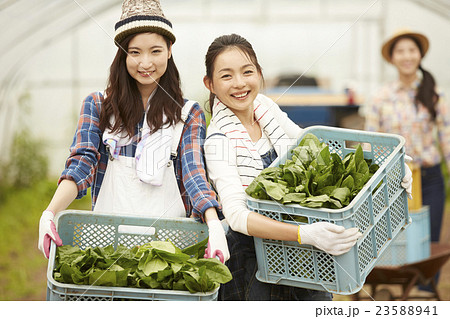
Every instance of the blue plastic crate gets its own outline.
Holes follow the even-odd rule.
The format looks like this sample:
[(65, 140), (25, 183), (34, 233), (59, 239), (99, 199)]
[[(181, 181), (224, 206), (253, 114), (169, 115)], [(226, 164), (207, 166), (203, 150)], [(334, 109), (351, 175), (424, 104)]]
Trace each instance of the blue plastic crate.
[[(257, 278), (263, 282), (293, 286), (325, 291), (337, 294), (353, 294), (361, 289), (367, 276), (373, 268), (378, 258), (402, 229), (410, 225), (406, 192), (401, 186), (401, 181), (404, 175), (404, 138), (397, 135), (376, 133), (330, 127), (314, 126), (304, 130), (298, 142), (308, 133), (312, 133), (329, 146), (331, 152), (337, 153), (341, 158), (355, 151), (356, 144), (362, 144), (365, 158), (381, 166), (348, 206), (341, 209), (309, 208), (294, 204), (283, 205), (274, 201), (266, 200), (259, 200), (246, 196), (249, 209), (276, 220), (297, 224), (303, 223), (293, 220), (296, 216), (306, 220), (303, 224), (325, 221), (341, 225), (346, 228), (357, 227), (363, 235), (348, 253), (338, 256), (333, 256), (310, 245), (300, 245), (296, 242), (292, 242), (254, 238), (258, 267)], [(273, 162), (271, 166), (279, 166), (293, 155), (289, 152)]]
[(431, 248), (429, 207), (425, 206), (418, 210), (409, 212), (412, 222), (410, 226), (399, 234), (392, 242), (392, 243), (383, 253), (377, 262), (375, 266), (398, 266), (423, 260), (430, 257)]
[[(181, 249), (193, 245), (209, 236), (207, 226), (192, 219), (184, 218), (172, 218), (168, 219), (137, 216), (117, 216), (99, 213), (94, 213), (86, 211), (64, 211), (57, 215), (56, 226), (64, 245), (72, 245), (84, 249), (88, 247), (104, 247), (112, 244), (116, 248), (119, 244), (130, 248), (135, 246), (144, 244), (154, 240), (163, 241), (170, 239), (172, 243)], [(192, 293), (188, 291), (136, 288), (95, 286), (66, 284), (55, 281), (53, 277), (53, 271), (55, 267), (56, 246), (52, 241), (47, 272), (47, 300), (57, 301), (128, 300), (163, 300), (206, 301), (217, 300), (218, 288), (213, 291), (205, 293)]]

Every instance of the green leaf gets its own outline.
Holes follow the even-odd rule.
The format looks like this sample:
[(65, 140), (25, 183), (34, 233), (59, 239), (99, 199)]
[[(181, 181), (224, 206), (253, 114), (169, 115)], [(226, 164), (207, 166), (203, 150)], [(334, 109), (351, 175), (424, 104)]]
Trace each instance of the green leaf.
[(173, 283), (173, 289), (176, 290), (187, 290), (185, 283), (185, 279), (184, 278), (180, 278), (179, 280)]
[(345, 187), (349, 189), (351, 191), (353, 190), (354, 186), (354, 180), (352, 176), (350, 175), (348, 176), (347, 176), (341, 184), (341, 187)]
[(192, 293), (201, 292), (201, 287), (197, 280), (193, 278), (190, 274), (186, 273), (183, 273), (183, 277), (185, 281), (185, 285), (188, 290)]
[(159, 271), (164, 270), (167, 266), (168, 268), (168, 263), (164, 260), (158, 257), (155, 257), (150, 260), (147, 260), (142, 270), (145, 275), (148, 276), (151, 274), (156, 273)]
[[(315, 179), (315, 181), (317, 184), (317, 190), (319, 190), (323, 188), (328, 186), (332, 186), (334, 181), (334, 177), (331, 172), (326, 172), (321, 175), (317, 175)], [(330, 168), (331, 170), (331, 167)]]
[(248, 195), (254, 198), (259, 199), (268, 199), (268, 196), (261, 181), (266, 179), (265, 178), (265, 177), (261, 175), (259, 175), (259, 176), (255, 178), (249, 186), (245, 190)]
[(161, 282), (162, 281), (167, 277), (171, 276), (173, 274), (173, 270), (170, 268), (168, 268), (157, 272), (157, 281)]
[(362, 189), (362, 188), (365, 184), (369, 175), (369, 174), (368, 170), (365, 174), (356, 172), (353, 173), (352, 176), (354, 180), (354, 188), (358, 191)]
[(320, 152), (316, 160), (317, 164), (323, 166), (328, 166), (330, 165), (332, 161), (328, 146), (324, 146)]
[(271, 180), (275, 180), (280, 178), (282, 173), (282, 169), (278, 167), (268, 167), (264, 169), (263, 169), (260, 174), (265, 179)]
[(379, 168), (379, 165), (377, 164), (371, 164), (369, 168), (369, 170), (370, 174), (374, 174)]
[(160, 283), (162, 288), (165, 289), (172, 290), (173, 288), (173, 281), (174, 281), (173, 277), (169, 276), (165, 278), (162, 280), (160, 282), (158, 278), (158, 280)]
[[(335, 199), (334, 199), (330, 197), (329, 199), (330, 207), (331, 208), (338, 208), (338, 209), (343, 207), (342, 203), (339, 200)], [(324, 206), (326, 206), (325, 204)]]
[(182, 269), (183, 265), (183, 263), (171, 263), (170, 265), (174, 274), (176, 274)]
[(183, 263), (192, 257), (190, 257), (190, 256), (181, 252), (181, 249), (179, 252), (173, 253), (162, 250), (155, 249), (155, 253), (160, 257), (167, 262), (179, 263)]
[(155, 279), (151, 277), (147, 277), (143, 276), (145, 277), (141, 277), (139, 281), (142, 286), (142, 283), (146, 285), (144, 286), (154, 289), (160, 288), (162, 287), (160, 282), (159, 282)]
[(359, 166), (363, 161), (364, 163), (364, 156), (363, 151), (361, 145), (362, 144), (358, 144), (358, 145), (354, 154), (355, 160), (356, 165)]
[(199, 256), (203, 257), (205, 249), (207, 245), (209, 237), (206, 238), (196, 244), (190, 246), (183, 249), (182, 248), (182, 253), (183, 253), (190, 256), (199, 257)]
[[(304, 202), (305, 203), (309, 203), (313, 205), (316, 204), (322, 204), (330, 200), (328, 195), (320, 195), (318, 196), (311, 196), (306, 198)], [(314, 206), (317, 207), (321, 207), (321, 205), (319, 206)], [(309, 207), (311, 207), (310, 205)]]
[[(340, 203), (344, 203), (350, 195), (351, 193), (348, 187), (341, 187), (341, 188), (337, 188), (331, 193), (331, 197), (332, 197), (340, 201)], [(340, 205), (341, 207), (343, 206), (341, 205)]]
[(306, 193), (289, 193), (283, 196), (282, 203), (292, 203), (290, 202), (298, 203), (302, 202), (306, 197)]
[(129, 269), (125, 269), (121, 271), (116, 271), (116, 286), (122, 287), (127, 286), (128, 280), (128, 276), (130, 272), (130, 270)]
[[(145, 267), (146, 263), (151, 260), (153, 258), (152, 255), (149, 258), (150, 250), (146, 250), (148, 251), (143, 251), (141, 256), (140, 257), (137, 269), (141, 270), (142, 271)], [(148, 258), (148, 261), (147, 260)]]
[(216, 282), (224, 284), (224, 283), (229, 282), (232, 278), (231, 272), (229, 271), (228, 267), (223, 264), (218, 260), (215, 258), (211, 258), (209, 259), (199, 259), (195, 264), (195, 266), (199, 267), (206, 266), (206, 273), (210, 279)]
[(338, 187), (336, 186), (326, 186), (322, 188), (317, 191), (317, 195), (326, 195), (331, 196), (332, 192)]
[(116, 280), (116, 276), (115, 272), (111, 271), (101, 270), (100, 271), (96, 271), (92, 272), (89, 276), (89, 285), (104, 286), (116, 286), (117, 281)]
[(154, 241), (150, 243), (152, 248), (158, 249), (160, 251), (165, 251), (171, 253), (176, 253), (176, 247), (169, 241)]
[(72, 274), (74, 274), (76, 268), (74, 267), (69, 266), (69, 265), (65, 263), (63, 264), (62, 264), (59, 271), (60, 271), (61, 278), (65, 283), (69, 283), (69, 284), (73, 283)]
[(59, 247), (56, 254), (56, 258), (59, 263), (62, 264), (64, 263), (70, 265), (75, 260), (80, 257), (84, 256), (84, 252), (78, 247), (74, 247), (69, 245), (64, 245)]
[(305, 167), (309, 165), (309, 164), (313, 159), (310, 149), (308, 146), (300, 146), (294, 149), (295, 159), (295, 163), (300, 166), (300, 165)]
[(303, 177), (303, 170), (300, 166), (296, 165), (291, 165), (283, 168), (283, 174), (282, 178), (286, 181), (289, 186), (296, 186), (302, 181)]
[(275, 183), (271, 181), (266, 180), (260, 181), (263, 185), (265, 190), (269, 196), (276, 200), (281, 200), (287, 192), (287, 188), (283, 185)]
[(198, 282), (201, 288), (201, 291), (204, 292), (208, 291), (208, 288), (210, 280), (209, 279), (206, 270), (206, 266), (200, 266), (198, 270), (199, 278)]

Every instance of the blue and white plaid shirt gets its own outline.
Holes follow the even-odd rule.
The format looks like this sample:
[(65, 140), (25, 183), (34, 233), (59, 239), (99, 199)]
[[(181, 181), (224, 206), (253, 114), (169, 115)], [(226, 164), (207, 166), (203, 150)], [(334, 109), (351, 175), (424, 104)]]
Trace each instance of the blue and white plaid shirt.
[[(72, 180), (77, 184), (78, 190), (77, 198), (81, 198), (87, 194), (87, 189), (91, 186), (92, 209), (94, 209), (108, 163), (108, 152), (102, 141), (103, 132), (99, 129), (100, 114), (103, 98), (101, 92), (91, 94), (84, 100), (73, 142), (70, 148), (70, 155), (66, 162), (65, 169), (62, 173), (59, 182), (66, 178)], [(216, 195), (207, 179), (205, 167), (203, 146), (206, 135), (206, 125), (204, 113), (197, 102), (191, 109), (183, 129), (181, 141), (177, 150), (178, 157), (172, 159), (181, 196), (186, 209), (186, 217), (192, 216), (199, 220), (204, 221), (204, 212), (211, 207), (215, 207), (220, 211), (220, 206)], [(126, 147), (122, 147), (120, 155), (134, 157), (137, 145), (141, 139), (139, 135), (143, 122), (143, 117), (136, 127), (134, 142)]]

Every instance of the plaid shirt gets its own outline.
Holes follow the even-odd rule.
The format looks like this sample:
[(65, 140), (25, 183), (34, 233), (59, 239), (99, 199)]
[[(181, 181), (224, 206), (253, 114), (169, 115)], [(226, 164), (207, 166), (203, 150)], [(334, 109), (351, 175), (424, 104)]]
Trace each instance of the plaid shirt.
[[(65, 179), (73, 180), (77, 184), (78, 190), (77, 199), (87, 195), (87, 189), (91, 186), (92, 209), (94, 209), (108, 163), (108, 153), (102, 139), (102, 132), (99, 127), (100, 113), (103, 100), (102, 94), (98, 92), (90, 95), (84, 100), (75, 135), (70, 150), (70, 155), (66, 162), (65, 169), (62, 173), (58, 183)], [(178, 185), (186, 211), (186, 217), (192, 216), (200, 221), (204, 221), (204, 212), (211, 207), (220, 208), (216, 195), (208, 181), (206, 175), (203, 146), (206, 133), (205, 116), (197, 102), (191, 109), (183, 129), (181, 141), (176, 153), (183, 155), (172, 158)], [(137, 145), (140, 140), (140, 130), (143, 124), (144, 112), (143, 117), (136, 127), (133, 143), (121, 149), (120, 155), (134, 157)]]
[(411, 87), (405, 87), (398, 80), (384, 86), (378, 93), (364, 111), (366, 120), (365, 129), (369, 131), (374, 131), (398, 134), (405, 138), (406, 154), (410, 155), (415, 162), (422, 166), (427, 167), (433, 166), (439, 164), (442, 160), (442, 154), (447, 164), (450, 165), (450, 110), (444, 99), (442, 93), (436, 106), (436, 121), (432, 121), (430, 114), (426, 108), (421, 104), (415, 105), (414, 100), (419, 82), (414, 83)]

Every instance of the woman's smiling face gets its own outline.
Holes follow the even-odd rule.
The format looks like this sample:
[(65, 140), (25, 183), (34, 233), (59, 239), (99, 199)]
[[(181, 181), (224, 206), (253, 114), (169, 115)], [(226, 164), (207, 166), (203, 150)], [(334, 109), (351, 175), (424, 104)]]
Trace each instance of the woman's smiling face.
[(163, 36), (155, 33), (139, 33), (129, 42), (126, 61), (127, 70), (130, 76), (134, 78), (140, 91), (143, 89), (149, 89), (152, 91), (156, 88), (162, 75), (167, 71), (168, 60), (171, 56), (171, 48), (167, 46), (167, 44)]
[(402, 38), (396, 42), (392, 51), (391, 59), (391, 63), (396, 67), (400, 75), (407, 76), (415, 75), (416, 72), (421, 62), (421, 53), (419, 48), (413, 40), (409, 38)]
[(261, 84), (261, 75), (258, 71), (256, 66), (244, 52), (234, 46), (219, 54), (215, 60), (213, 70), (212, 79), (206, 79), (205, 84), (210, 91), (216, 95), (218, 99), (235, 113), (246, 113), (253, 110), (253, 102), (259, 92)]

